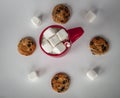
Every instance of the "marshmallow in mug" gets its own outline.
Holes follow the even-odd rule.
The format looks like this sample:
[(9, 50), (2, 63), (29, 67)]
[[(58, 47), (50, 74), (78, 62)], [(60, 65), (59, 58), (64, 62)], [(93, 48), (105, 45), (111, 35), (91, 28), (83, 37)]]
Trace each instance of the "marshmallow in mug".
[(53, 48), (51, 44), (45, 39), (42, 39), (42, 44), (41, 45), (44, 50), (48, 53), (51, 53)]
[(64, 29), (62, 29), (58, 31), (56, 35), (58, 36), (61, 41), (65, 41), (63, 40), (68, 39), (68, 35)]
[(49, 39), (48, 40), (53, 47), (54, 47), (59, 43), (61, 42), (57, 35), (55, 35)]
[(55, 45), (57, 46), (53, 48), (53, 53), (58, 54), (62, 53), (66, 48), (66, 47), (62, 42), (60, 43), (57, 45)]
[(55, 28), (49, 28), (44, 32), (43, 37), (46, 39), (48, 39), (56, 34), (56, 32), (57, 32), (59, 31)]
[(60, 29), (60, 30), (56, 28), (49, 28), (44, 32), (43, 37), (44, 39), (42, 41), (42, 45), (41, 45), (44, 50), (48, 53), (59, 54), (63, 52), (64, 50), (65, 52), (66, 47), (63, 43), (62, 41), (69, 39), (68, 38), (68, 34), (64, 29)]

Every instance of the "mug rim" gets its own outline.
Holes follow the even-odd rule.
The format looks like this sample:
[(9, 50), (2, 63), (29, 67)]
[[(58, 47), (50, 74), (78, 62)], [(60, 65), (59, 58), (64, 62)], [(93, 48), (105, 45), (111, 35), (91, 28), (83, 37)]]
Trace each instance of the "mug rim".
[[(68, 33), (68, 32), (63, 26), (59, 25), (51, 25), (47, 27), (41, 32), (39, 39), (39, 43), (40, 47), (44, 53), (48, 54), (47, 55), (55, 57), (62, 56), (69, 50), (71, 46), (70, 47), (66, 47), (66, 48), (62, 53), (58, 54), (47, 53), (42, 47), (41, 45), (42, 41), (42, 38), (45, 31), (49, 28), (57, 28), (55, 27), (63, 29)], [(69, 33), (68, 36), (68, 41), (71, 43), (69, 39)]]

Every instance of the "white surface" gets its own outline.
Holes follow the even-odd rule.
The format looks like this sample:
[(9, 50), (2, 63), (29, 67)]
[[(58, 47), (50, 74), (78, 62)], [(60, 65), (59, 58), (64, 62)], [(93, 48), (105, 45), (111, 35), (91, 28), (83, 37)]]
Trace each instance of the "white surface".
[(90, 70), (86, 73), (87, 77), (91, 80), (94, 80), (98, 75), (96, 71), (92, 70)]
[(93, 11), (89, 10), (91, 11), (87, 11), (89, 12), (85, 14), (87, 15), (85, 16), (86, 20), (90, 23), (94, 22), (95, 18), (96, 20), (96, 15)]
[[(23, 97), (28, 98), (120, 98), (120, 44), (119, 46), (120, 38), (120, 0), (0, 0), (0, 94), (1, 98), (19, 98)], [(52, 8), (59, 3), (66, 3), (70, 6), (72, 10), (72, 14), (70, 19), (67, 24), (64, 25), (67, 29), (80, 26), (84, 28), (85, 32), (82, 37), (73, 44), (71, 49), (68, 54), (63, 57), (59, 58), (53, 58), (44, 54), (41, 50), (39, 46), (39, 36), (43, 29), (50, 25), (55, 24), (51, 17)], [(71, 79), (71, 83), (70, 87), (67, 92), (63, 93), (64, 94), (59, 94), (53, 91), (51, 87), (51, 79), (54, 74), (61, 71), (66, 73), (70, 75)], [(89, 49), (89, 42), (95, 35), (101, 35), (108, 39), (110, 43), (110, 48), (109, 52), (102, 56), (96, 56), (92, 55)], [(20, 39), (26, 36), (30, 36), (34, 37), (37, 45), (35, 52), (30, 56), (26, 57), (19, 54), (17, 50), (17, 45)], [(100, 66), (102, 70), (101, 75), (93, 82), (88, 81), (85, 77), (86, 77), (86, 71), (93, 66)], [(31, 83), (26, 77), (32, 66), (38, 66), (42, 70), (40, 78), (37, 82)], [(96, 7), (98, 11), (96, 20), (92, 24), (88, 24), (81, 15), (87, 10), (91, 9)], [(38, 12), (44, 15), (43, 19), (42, 24), (39, 28), (35, 29), (30, 21), (31, 17)]]
[(34, 25), (37, 27), (39, 27), (40, 26), (42, 22), (40, 18), (35, 16), (34, 15), (31, 19), (31, 21), (33, 24)]
[(63, 41), (66, 39), (68, 39), (68, 33), (63, 29), (62, 29), (58, 31), (56, 35), (57, 35), (60, 40)]

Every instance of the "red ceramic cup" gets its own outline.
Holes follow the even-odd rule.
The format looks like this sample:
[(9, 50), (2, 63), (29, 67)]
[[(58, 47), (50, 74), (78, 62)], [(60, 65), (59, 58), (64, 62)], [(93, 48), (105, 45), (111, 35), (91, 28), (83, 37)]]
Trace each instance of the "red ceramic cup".
[[(43, 30), (41, 34), (39, 39), (39, 43), (40, 47), (44, 53), (50, 56), (55, 57), (60, 57), (66, 54), (67, 53), (74, 42), (81, 37), (84, 32), (84, 30), (80, 27), (78, 27), (67, 30), (63, 27), (59, 25), (53, 25), (49, 26)], [(43, 37), (44, 32), (49, 28), (55, 28), (64, 29), (68, 34), (68, 40), (66, 40), (70, 43), (70, 47), (66, 47), (66, 48), (62, 53), (58, 54), (54, 54), (48, 53), (43, 49), (41, 45)]]

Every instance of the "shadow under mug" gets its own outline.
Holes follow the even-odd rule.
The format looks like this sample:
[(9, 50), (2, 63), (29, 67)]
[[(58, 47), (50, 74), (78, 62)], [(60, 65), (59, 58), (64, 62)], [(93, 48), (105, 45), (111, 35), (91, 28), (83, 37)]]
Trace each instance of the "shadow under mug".
[[(81, 37), (84, 32), (84, 31), (81, 27), (71, 28), (73, 29), (68, 29), (68, 30), (63, 27), (64, 26), (56, 25), (53, 25), (46, 27), (42, 32), (39, 39), (39, 43), (40, 47), (44, 53), (50, 56), (55, 57), (60, 57), (66, 54), (67, 54), (67, 53), (71, 47), (74, 42)], [(68, 34), (68, 42), (70, 43), (70, 47), (66, 47), (66, 48), (62, 53), (58, 54), (47, 53), (42, 47), (43, 46), (41, 46), (44, 32), (49, 28), (53, 28), (64, 29)]]

